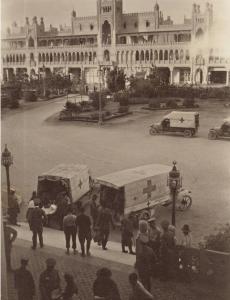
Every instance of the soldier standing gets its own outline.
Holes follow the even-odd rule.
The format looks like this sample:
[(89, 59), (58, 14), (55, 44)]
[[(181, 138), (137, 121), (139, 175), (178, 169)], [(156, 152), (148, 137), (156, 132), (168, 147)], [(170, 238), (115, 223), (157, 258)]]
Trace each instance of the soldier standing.
[(37, 236), (38, 234), (40, 246), (42, 249), (43, 245), (43, 222), (45, 222), (47, 221), (47, 217), (45, 213), (39, 206), (39, 202), (36, 202), (35, 200), (35, 206), (31, 212), (30, 221), (30, 226), (32, 233), (33, 231), (33, 235), (32, 239), (33, 243), (32, 249), (35, 250), (37, 246)]
[(12, 245), (15, 240), (17, 236), (17, 231), (14, 229), (6, 225), (6, 221), (4, 219), (3, 224), (4, 235), (5, 247), (5, 251), (6, 259), (7, 269), (8, 271), (12, 271), (11, 264), (11, 253)]
[(20, 212), (20, 210), (17, 195), (16, 197), (15, 190), (13, 189), (10, 190), (9, 203), (8, 211), (9, 217), (9, 222), (13, 225), (20, 226), (17, 222), (17, 216)]
[(41, 273), (39, 280), (39, 287), (41, 295), (41, 300), (52, 300), (52, 293), (57, 290), (60, 290), (60, 279), (58, 271), (55, 269), (56, 261), (56, 260), (52, 258), (48, 258), (46, 261), (46, 270)]
[(26, 267), (28, 263), (28, 259), (24, 258), (22, 258), (21, 261), (21, 267), (15, 271), (15, 288), (17, 289), (18, 295), (18, 300), (32, 300), (35, 294), (35, 286), (34, 281), (32, 275), (30, 271), (26, 269)]

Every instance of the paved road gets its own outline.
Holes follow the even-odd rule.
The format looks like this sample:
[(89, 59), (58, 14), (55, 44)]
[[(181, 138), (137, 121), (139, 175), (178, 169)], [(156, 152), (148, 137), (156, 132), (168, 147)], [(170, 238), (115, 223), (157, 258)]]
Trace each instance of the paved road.
[[(200, 109), (201, 126), (198, 137), (189, 139), (179, 136), (149, 136), (148, 131), (149, 126), (153, 121), (157, 121), (167, 112), (163, 111), (153, 112), (141, 110), (136, 106), (134, 114), (121, 120), (115, 120), (100, 128), (94, 124), (83, 124), (72, 122), (57, 122), (52, 116), (62, 108), (65, 98), (51, 103), (42, 103), (31, 109), (3, 116), (2, 125), (2, 143), (7, 143), (14, 156), (14, 164), (11, 169), (12, 184), (17, 188), (26, 200), (30, 197), (32, 190), (36, 188), (38, 175), (60, 163), (86, 163), (90, 168), (94, 176), (101, 175), (126, 168), (152, 163), (172, 164), (172, 160), (176, 160), (183, 175), (183, 185), (192, 190), (194, 203), (190, 211), (177, 214), (177, 225), (179, 229), (185, 223), (189, 223), (192, 228), (194, 238), (197, 242), (206, 234), (212, 231), (217, 224), (227, 222), (230, 214), (230, 140), (223, 140), (211, 141), (207, 139), (208, 129), (217, 124), (225, 117), (230, 116), (230, 108), (224, 108), (223, 104), (203, 102)], [(160, 214), (161, 218), (165, 217), (170, 218), (170, 209), (161, 209)], [(5, 174), (3, 173), (1, 184), (5, 185)]]

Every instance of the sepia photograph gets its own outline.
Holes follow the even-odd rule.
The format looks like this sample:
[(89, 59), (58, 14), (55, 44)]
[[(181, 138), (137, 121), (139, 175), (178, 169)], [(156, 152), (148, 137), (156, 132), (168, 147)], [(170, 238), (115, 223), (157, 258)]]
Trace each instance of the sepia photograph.
[(1, 215), (1, 282), (0, 299), (7, 300), (230, 300), (230, 0), (1, 0)]

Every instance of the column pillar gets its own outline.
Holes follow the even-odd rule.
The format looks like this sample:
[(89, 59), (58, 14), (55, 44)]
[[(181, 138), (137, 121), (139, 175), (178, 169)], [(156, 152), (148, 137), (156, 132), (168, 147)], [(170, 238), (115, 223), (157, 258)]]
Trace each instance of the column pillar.
[(170, 68), (170, 85), (174, 84), (173, 83), (173, 68)]
[(227, 70), (226, 75), (226, 86), (229, 86), (229, 70)]

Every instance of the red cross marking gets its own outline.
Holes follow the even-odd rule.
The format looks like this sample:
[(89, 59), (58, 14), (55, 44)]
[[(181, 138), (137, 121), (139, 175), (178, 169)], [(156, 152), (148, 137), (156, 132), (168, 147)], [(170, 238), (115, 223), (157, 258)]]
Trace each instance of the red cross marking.
[(152, 184), (151, 180), (148, 180), (147, 183), (147, 187), (143, 189), (143, 194), (147, 194), (147, 197), (148, 199), (151, 198), (151, 193), (156, 190), (156, 185), (152, 185)]
[(78, 185), (80, 188), (81, 190), (82, 184), (83, 184), (81, 180), (80, 180)]

